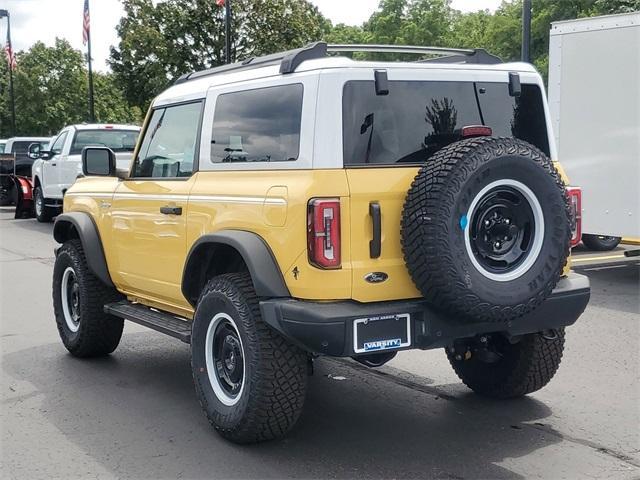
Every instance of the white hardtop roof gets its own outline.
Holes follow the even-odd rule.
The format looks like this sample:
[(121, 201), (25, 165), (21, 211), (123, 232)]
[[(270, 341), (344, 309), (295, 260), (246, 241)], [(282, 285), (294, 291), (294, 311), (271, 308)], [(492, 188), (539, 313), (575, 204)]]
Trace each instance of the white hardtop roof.
[(626, 13), (583, 18), (568, 20), (552, 22), (551, 25), (550, 35), (560, 35), (570, 33), (576, 33), (597, 30), (602, 30), (640, 25), (640, 12)]
[[(451, 63), (359, 61), (350, 59), (346, 57), (328, 57), (319, 59), (306, 60), (300, 65), (292, 75), (299, 73), (314, 71), (358, 68), (363, 69), (406, 69), (427, 71), (432, 70), (463, 70), (476, 72), (494, 72), (499, 71), (537, 74), (537, 70), (531, 64), (519, 62), (492, 64), (471, 64)], [(208, 89), (212, 87), (252, 80), (281, 76), (279, 63), (262, 67), (250, 68), (208, 75), (171, 86), (155, 98), (152, 105), (158, 105), (200, 98), (204, 98)]]
[(124, 124), (112, 124), (107, 123), (103, 124), (82, 124), (70, 125), (78, 130), (102, 130), (100, 129), (109, 130), (140, 130), (140, 127), (136, 125)]
[(12, 137), (8, 139), (7, 138), (6, 142), (13, 141), (11, 142), (24, 141), (31, 141), (35, 142), (46, 141), (50, 141), (52, 137)]

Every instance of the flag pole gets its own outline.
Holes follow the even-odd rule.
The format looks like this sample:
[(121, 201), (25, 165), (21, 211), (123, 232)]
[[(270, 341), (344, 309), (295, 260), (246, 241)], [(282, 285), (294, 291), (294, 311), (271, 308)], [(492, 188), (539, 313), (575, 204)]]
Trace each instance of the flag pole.
[(225, 61), (227, 64), (231, 63), (231, 8), (230, 4), (231, 0), (226, 0), (225, 3)]
[(9, 88), (11, 109), (12, 131), (12, 136), (16, 135), (15, 101), (13, 79), (13, 71), (15, 54), (13, 48), (11, 41), (10, 28), (10, 16), (9, 11), (4, 9), (0, 11), (0, 18), (7, 16), (7, 44), (9, 48), (10, 58), (8, 58), (9, 82)]
[[(94, 99), (94, 91), (93, 78), (92, 67), (91, 44), (91, 38), (90, 27), (87, 30), (87, 42), (88, 50), (87, 54), (88, 68), (88, 88), (89, 86), (88, 95), (89, 117), (90, 122), (95, 122)], [(87, 7), (88, 5), (88, 0), (87, 1)]]

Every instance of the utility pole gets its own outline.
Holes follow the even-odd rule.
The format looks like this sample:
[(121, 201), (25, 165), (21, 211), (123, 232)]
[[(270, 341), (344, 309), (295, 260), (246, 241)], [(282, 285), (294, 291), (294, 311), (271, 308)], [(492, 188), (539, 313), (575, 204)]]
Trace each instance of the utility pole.
[(230, 6), (231, 0), (226, 0), (225, 3), (225, 61), (227, 64), (231, 63), (231, 4)]
[(531, 30), (531, 18), (532, 0), (523, 0), (523, 6), (522, 17), (523, 21), (522, 28), (522, 38), (521, 61), (530, 63), (531, 59), (530, 58)]
[(9, 81), (9, 87), (11, 111), (12, 131), (12, 136), (16, 136), (15, 99), (13, 81), (13, 73), (15, 53), (14, 53), (11, 41), (10, 30), (10, 15), (8, 10), (4, 9), (0, 9), (0, 18), (7, 17), (7, 55), (11, 55), (8, 59)]

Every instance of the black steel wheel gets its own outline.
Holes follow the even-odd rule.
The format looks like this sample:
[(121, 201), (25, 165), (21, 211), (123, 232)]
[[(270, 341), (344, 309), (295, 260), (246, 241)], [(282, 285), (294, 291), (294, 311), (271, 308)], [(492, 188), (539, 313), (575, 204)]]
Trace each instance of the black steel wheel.
[(52, 291), (54, 311), (57, 326), (62, 342), (71, 354), (78, 357), (93, 357), (109, 354), (117, 348), (123, 331), (123, 320), (103, 312), (104, 305), (122, 299), (122, 295), (113, 288), (104, 284), (89, 270), (80, 240), (74, 239), (64, 243), (57, 252), (53, 273)]
[(401, 242), (407, 268), (417, 288), (428, 301), (458, 322), (500, 322), (515, 319), (533, 310), (548, 297), (559, 280), (569, 252), (570, 242), (569, 206), (562, 181), (551, 160), (535, 147), (515, 138), (479, 137), (456, 142), (440, 150), (427, 160), (416, 176), (406, 197), (401, 222)]
[(210, 280), (200, 296), (193, 322), (191, 344), (191, 360), (194, 382), (199, 400), (205, 414), (216, 430), (224, 437), (236, 443), (254, 443), (282, 437), (295, 425), (304, 404), (307, 381), (307, 356), (305, 352), (293, 345), (262, 321), (258, 302), (250, 275), (246, 272), (221, 275)]

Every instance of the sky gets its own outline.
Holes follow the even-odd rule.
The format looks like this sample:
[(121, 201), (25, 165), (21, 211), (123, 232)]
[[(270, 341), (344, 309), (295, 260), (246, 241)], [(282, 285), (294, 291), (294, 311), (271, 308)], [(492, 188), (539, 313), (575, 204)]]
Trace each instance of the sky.
[[(84, 0), (0, 0), (0, 9), (8, 9), (11, 16), (11, 34), (14, 51), (26, 50), (38, 40), (52, 46), (56, 37), (66, 38), (73, 47), (83, 51), (87, 48), (82, 45), (82, 16)], [(109, 54), (109, 47), (117, 43), (115, 28), (123, 12), (120, 0), (90, 0), (92, 48), (92, 54), (95, 69), (103, 71), (108, 69), (105, 61)], [(366, 21), (378, 5), (379, 0), (310, 0), (327, 17), (334, 23), (343, 23), (351, 25), (359, 25)], [(484, 9), (495, 10), (500, 4), (502, 0), (452, 0), (452, 7), (465, 12)], [(1, 19), (0, 24), (0, 45), (4, 44), (6, 37), (6, 19)]]

